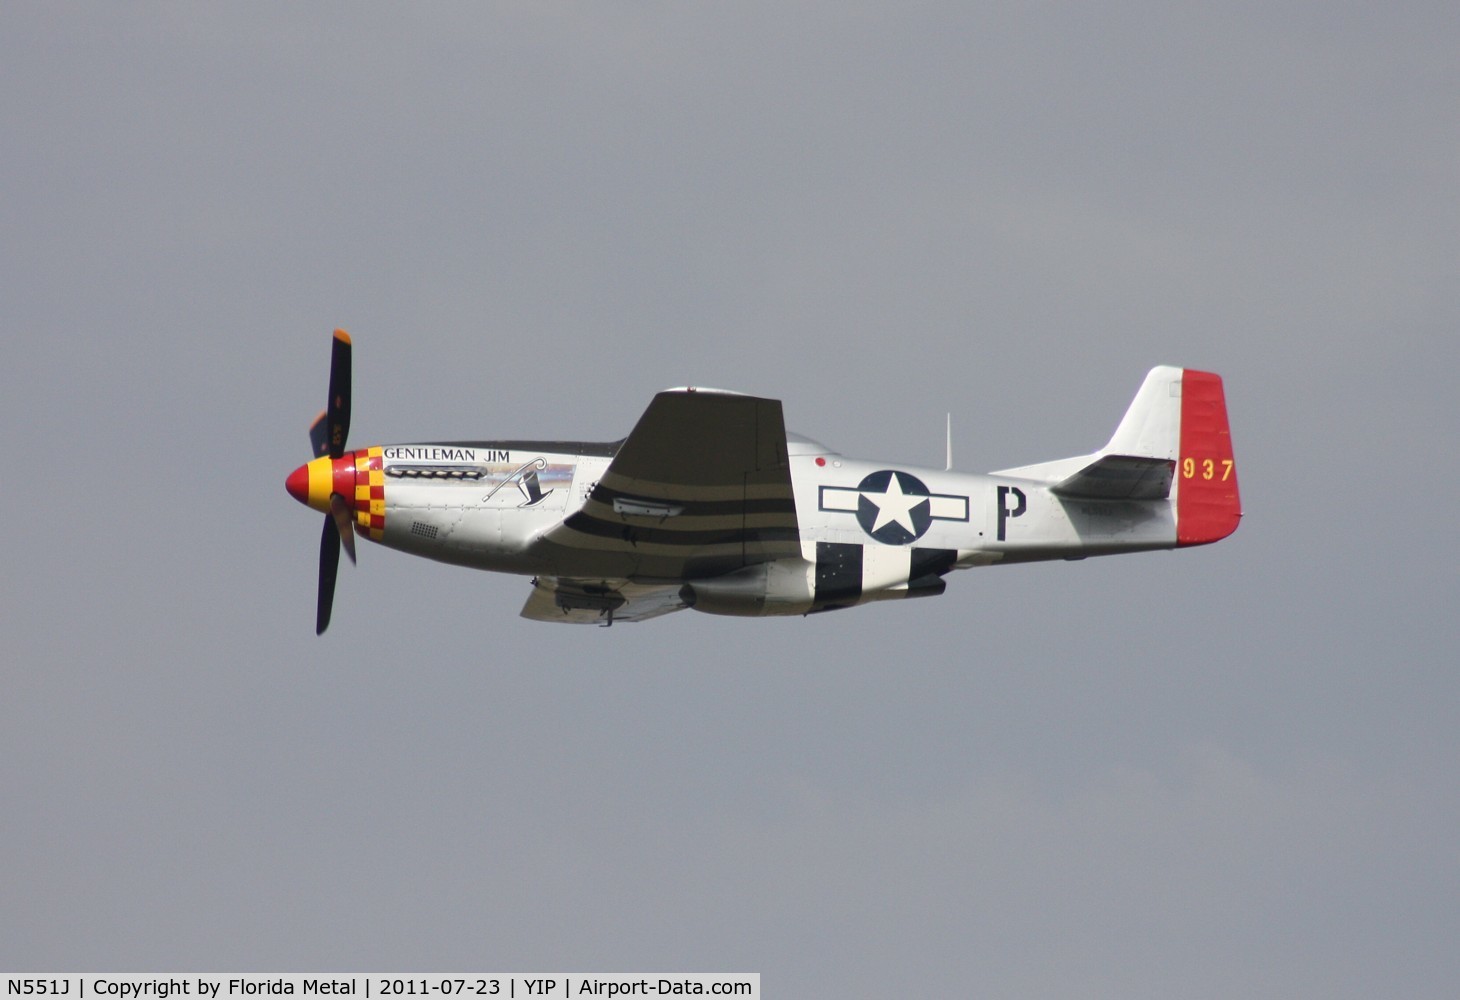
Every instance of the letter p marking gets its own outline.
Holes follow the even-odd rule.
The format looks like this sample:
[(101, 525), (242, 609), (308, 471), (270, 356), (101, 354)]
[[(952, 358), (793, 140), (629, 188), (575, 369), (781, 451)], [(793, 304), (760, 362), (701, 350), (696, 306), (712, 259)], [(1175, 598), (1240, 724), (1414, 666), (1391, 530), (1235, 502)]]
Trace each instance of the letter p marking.
[[(998, 520), (997, 525), (997, 539), (1003, 542), (1006, 538), (1006, 521), (1011, 518), (1016, 518), (1023, 515), (1027, 509), (1027, 502), (1025, 494), (1020, 488), (1000, 485), (997, 489)], [(1011, 495), (1015, 498), (1014, 505), (1010, 507), (1008, 499)]]

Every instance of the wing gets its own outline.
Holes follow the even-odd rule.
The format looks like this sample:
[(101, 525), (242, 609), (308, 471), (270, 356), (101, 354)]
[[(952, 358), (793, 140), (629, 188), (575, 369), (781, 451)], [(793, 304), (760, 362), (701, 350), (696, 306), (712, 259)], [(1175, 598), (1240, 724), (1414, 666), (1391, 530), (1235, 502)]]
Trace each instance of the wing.
[(646, 586), (623, 580), (593, 580), (538, 577), (521, 612), (521, 618), (558, 623), (607, 625), (617, 621), (640, 621), (677, 611), (687, 606), (680, 597), (677, 585)]
[(791, 482), (782, 409), (779, 401), (707, 389), (676, 389), (657, 394), (580, 509), (542, 537), (565, 578), (601, 576), (665, 583), (719, 575), (749, 565), (800, 554), (799, 530)]

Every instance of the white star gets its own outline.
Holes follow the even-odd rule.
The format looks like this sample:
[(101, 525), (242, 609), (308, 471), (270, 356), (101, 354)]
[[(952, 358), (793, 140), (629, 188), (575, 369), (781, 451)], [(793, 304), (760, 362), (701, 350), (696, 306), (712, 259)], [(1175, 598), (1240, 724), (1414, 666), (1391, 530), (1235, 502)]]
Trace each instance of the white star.
[(917, 530), (911, 517), (911, 510), (928, 499), (924, 496), (904, 494), (897, 475), (893, 473), (889, 478), (886, 492), (879, 496), (862, 494), (878, 506), (879, 512), (877, 518), (871, 530), (874, 534), (887, 524), (894, 522), (902, 526), (911, 534), (916, 535)]

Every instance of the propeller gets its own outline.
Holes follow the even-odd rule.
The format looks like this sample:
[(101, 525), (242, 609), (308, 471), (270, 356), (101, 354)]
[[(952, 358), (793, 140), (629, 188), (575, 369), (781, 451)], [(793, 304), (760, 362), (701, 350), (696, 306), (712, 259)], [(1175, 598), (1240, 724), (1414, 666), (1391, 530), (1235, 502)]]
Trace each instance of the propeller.
[(351, 339), (344, 330), (335, 330), (333, 338), (328, 402), (326, 409), (320, 413), (309, 429), (314, 457), (342, 457), (349, 430), (351, 407)]
[[(311, 447), (316, 460), (324, 458), (335, 460), (344, 456), (349, 429), (351, 408), (351, 339), (344, 330), (335, 330), (333, 339), (327, 407), (310, 426)], [(343, 547), (352, 564), (356, 561), (351, 501), (338, 492), (331, 492), (320, 542), (319, 573), (316, 625), (316, 634), (323, 634), (330, 621), (341, 547)], [(290, 493), (308, 503), (308, 466), (296, 471), (287, 483)]]

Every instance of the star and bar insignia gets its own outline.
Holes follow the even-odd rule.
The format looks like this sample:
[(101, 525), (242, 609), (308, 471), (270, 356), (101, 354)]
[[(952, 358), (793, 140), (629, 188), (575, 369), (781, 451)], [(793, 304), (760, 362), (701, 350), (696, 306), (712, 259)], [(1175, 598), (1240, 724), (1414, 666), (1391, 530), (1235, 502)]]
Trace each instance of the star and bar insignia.
[(869, 474), (854, 488), (824, 485), (820, 487), (819, 506), (821, 510), (854, 513), (864, 531), (876, 541), (891, 545), (906, 545), (922, 537), (935, 520), (968, 521), (969, 504), (967, 496), (932, 493), (920, 479), (908, 473), (895, 470), (880, 470)]

